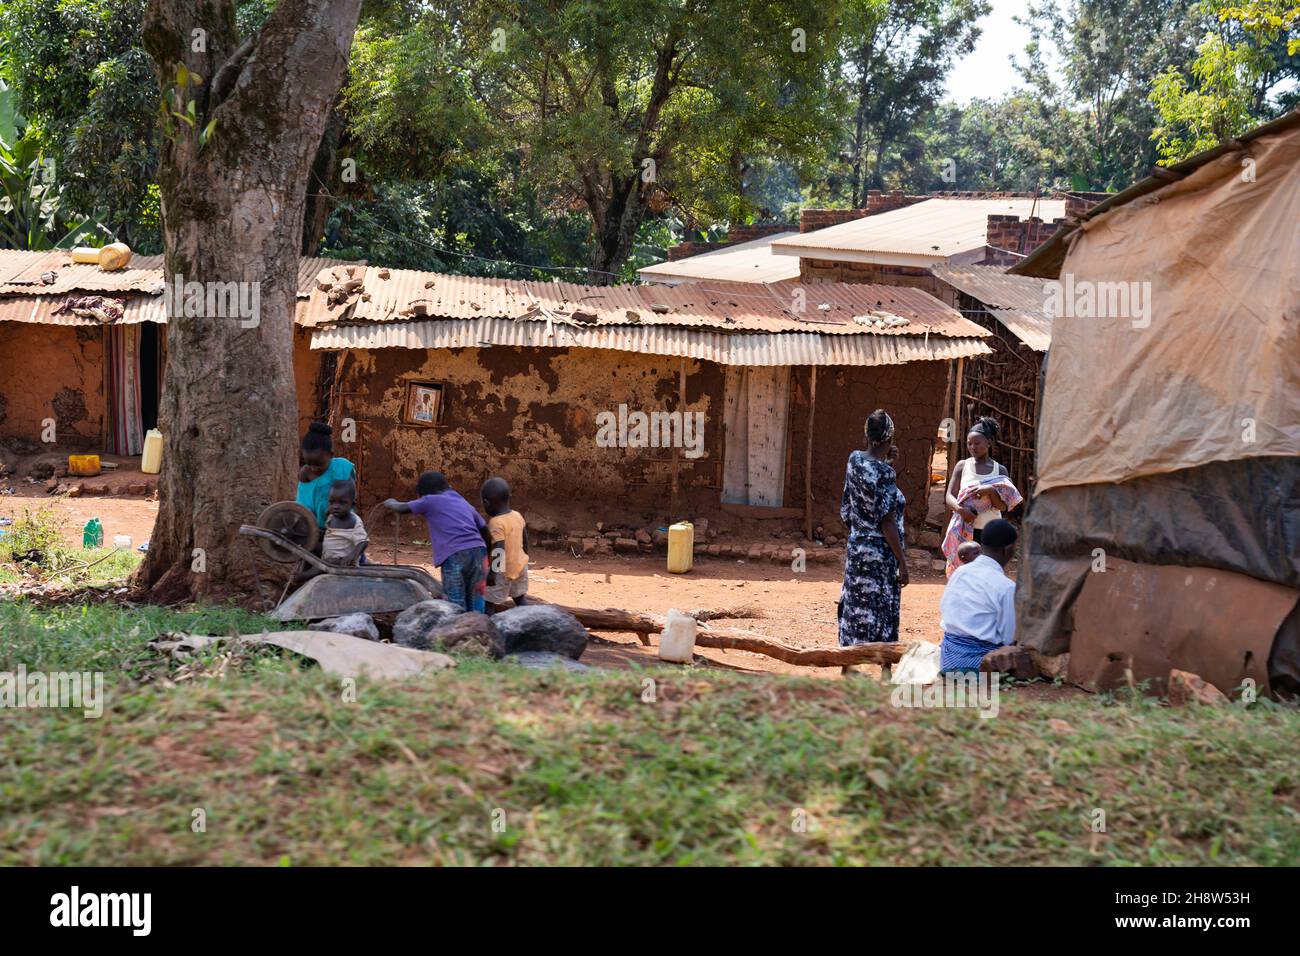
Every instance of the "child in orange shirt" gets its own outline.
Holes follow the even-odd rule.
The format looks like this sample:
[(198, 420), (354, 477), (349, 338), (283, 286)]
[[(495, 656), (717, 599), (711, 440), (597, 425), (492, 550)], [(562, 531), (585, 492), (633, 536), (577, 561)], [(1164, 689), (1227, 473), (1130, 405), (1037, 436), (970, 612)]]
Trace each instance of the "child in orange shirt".
[(528, 538), (526, 524), (522, 515), (510, 507), (511, 490), (504, 479), (493, 476), (484, 483), (481, 492), (484, 509), (488, 516), (487, 529), (492, 542), (485, 599), (491, 610), (502, 610), (508, 600), (513, 600), (515, 606), (527, 604), (528, 576)]

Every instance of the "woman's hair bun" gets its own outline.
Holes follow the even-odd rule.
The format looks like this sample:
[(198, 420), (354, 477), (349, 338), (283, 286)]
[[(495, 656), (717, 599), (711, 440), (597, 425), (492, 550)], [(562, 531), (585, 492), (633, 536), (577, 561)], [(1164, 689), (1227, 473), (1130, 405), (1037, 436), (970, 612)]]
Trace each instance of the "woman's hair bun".
[(312, 421), (309, 426), (309, 432), (326, 435), (332, 434), (332, 428), (328, 423), (319, 421)]
[(987, 416), (981, 416), (975, 422), (972, 430), (979, 432), (991, 441), (996, 441), (998, 437), (1000, 429), (998, 423), (994, 418)]

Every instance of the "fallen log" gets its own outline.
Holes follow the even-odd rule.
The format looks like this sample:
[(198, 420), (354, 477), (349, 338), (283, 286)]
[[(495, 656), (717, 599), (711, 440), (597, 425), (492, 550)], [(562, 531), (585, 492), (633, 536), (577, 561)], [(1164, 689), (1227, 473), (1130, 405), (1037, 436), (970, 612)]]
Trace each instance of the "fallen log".
[[(910, 646), (902, 643), (874, 643), (838, 648), (797, 648), (760, 635), (746, 632), (699, 628), (696, 635), (696, 645), (718, 649), (741, 650), (764, 655), (792, 664), (804, 666), (832, 667), (866, 663), (882, 665), (896, 663)], [(664, 624), (658, 618), (617, 609), (592, 609), (555, 605), (571, 614), (589, 630), (635, 633), (644, 645), (649, 646), (649, 634), (662, 631)]]

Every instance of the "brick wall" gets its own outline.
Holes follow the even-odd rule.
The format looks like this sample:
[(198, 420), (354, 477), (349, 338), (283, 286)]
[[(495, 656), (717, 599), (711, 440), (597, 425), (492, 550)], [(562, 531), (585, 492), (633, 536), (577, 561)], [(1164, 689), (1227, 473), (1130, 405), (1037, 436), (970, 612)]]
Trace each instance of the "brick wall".
[(941, 285), (927, 269), (914, 267), (811, 259), (800, 257), (800, 280), (808, 283), (825, 282), (836, 282), (913, 287), (935, 294)]
[(667, 261), (674, 261), (725, 247), (729, 243), (723, 242), (699, 242), (688, 241), (667, 248)]
[(1066, 203), (1066, 220), (1077, 220), (1083, 212), (1114, 194), (1103, 192), (1070, 192), (1065, 195)]
[(733, 244), (747, 242), (767, 236), (794, 231), (796, 227), (793, 223), (777, 223), (773, 224), (733, 225), (728, 229), (727, 244)]
[(1012, 215), (989, 215), (987, 227), (987, 248), (984, 264), (1011, 265), (1045, 241), (1064, 224), (1065, 219), (1057, 219), (1047, 222), (1037, 217), (1022, 220)]
[(777, 223), (773, 224), (735, 225), (729, 227), (726, 240), (714, 242), (688, 241), (667, 248), (667, 261), (674, 261), (744, 242), (780, 233), (794, 231), (795, 227), (793, 223)]

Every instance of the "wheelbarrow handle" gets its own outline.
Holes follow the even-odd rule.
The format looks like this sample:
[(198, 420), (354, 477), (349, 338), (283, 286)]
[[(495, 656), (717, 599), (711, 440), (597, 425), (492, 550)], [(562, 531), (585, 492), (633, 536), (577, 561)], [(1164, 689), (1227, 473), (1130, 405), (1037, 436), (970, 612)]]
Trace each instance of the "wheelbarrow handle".
[(240, 526), (239, 534), (271, 540), (323, 573), (348, 576), (379, 578), (400, 578), (415, 581), (423, 585), (433, 593), (440, 593), (440, 589), (434, 579), (426, 572), (418, 568), (403, 566), (392, 566), (372, 565), (361, 567), (352, 567), (326, 564), (318, 557), (278, 534), (263, 528), (244, 524)]

